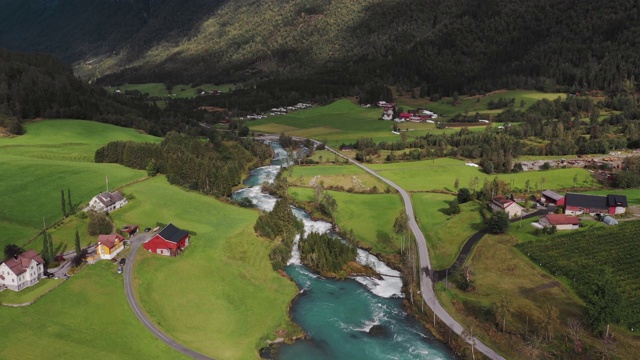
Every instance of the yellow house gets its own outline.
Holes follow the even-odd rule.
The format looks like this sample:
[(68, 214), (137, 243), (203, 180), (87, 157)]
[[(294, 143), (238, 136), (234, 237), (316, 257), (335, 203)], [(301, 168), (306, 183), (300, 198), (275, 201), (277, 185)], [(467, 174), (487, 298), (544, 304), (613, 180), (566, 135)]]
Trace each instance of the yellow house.
[(117, 234), (111, 234), (109, 235), (99, 235), (98, 239), (97, 254), (101, 259), (113, 259), (118, 253), (124, 249), (124, 239), (121, 235)]

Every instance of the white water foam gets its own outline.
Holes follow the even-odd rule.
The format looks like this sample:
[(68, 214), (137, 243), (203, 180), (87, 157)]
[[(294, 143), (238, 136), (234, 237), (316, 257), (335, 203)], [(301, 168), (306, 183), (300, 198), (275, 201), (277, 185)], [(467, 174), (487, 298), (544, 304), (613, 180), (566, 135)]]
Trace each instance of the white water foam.
[(382, 276), (382, 280), (370, 277), (358, 276), (353, 278), (357, 281), (366, 286), (370, 291), (379, 296), (387, 298), (394, 297), (404, 297), (402, 290), (402, 281), (400, 272), (391, 268), (381, 261), (375, 256), (361, 249), (358, 249), (357, 262), (363, 265), (369, 266)]

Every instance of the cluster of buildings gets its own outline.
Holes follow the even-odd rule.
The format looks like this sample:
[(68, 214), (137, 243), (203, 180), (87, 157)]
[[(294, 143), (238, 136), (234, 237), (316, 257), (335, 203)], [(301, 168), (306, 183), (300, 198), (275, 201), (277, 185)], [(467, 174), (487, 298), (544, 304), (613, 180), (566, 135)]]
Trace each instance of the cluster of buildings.
[[(0, 290), (6, 288), (14, 291), (18, 291), (37, 284), (45, 273), (45, 263), (42, 257), (34, 250), (30, 250), (6, 260), (0, 264)], [(143, 248), (150, 252), (167, 256), (177, 256), (189, 245), (190, 237), (188, 232), (180, 229), (170, 223), (143, 243)], [(86, 258), (90, 264), (100, 260), (112, 260), (125, 249), (126, 237), (130, 238), (138, 232), (139, 225), (125, 225), (120, 229), (120, 233), (98, 235), (96, 247)], [(118, 191), (111, 192), (107, 191), (94, 196), (85, 210), (92, 210), (100, 212), (111, 212), (127, 204), (127, 199)], [(149, 227), (145, 231), (150, 231)]]
[[(285, 115), (291, 111), (306, 109), (312, 107), (312, 105), (307, 103), (299, 103), (295, 105), (283, 107), (273, 108), (266, 114), (254, 114), (246, 116), (246, 118), (251, 120), (267, 118), (268, 114), (270, 116)], [(244, 118), (240, 118), (240, 120), (244, 120)]]
[[(548, 214), (541, 217), (537, 223), (532, 223), (533, 226), (542, 228), (555, 226), (557, 230), (570, 230), (577, 229), (580, 225), (580, 215), (589, 214), (601, 220), (608, 225), (615, 225), (619, 222), (612, 216), (626, 213), (628, 205), (626, 196), (613, 194), (605, 195), (595, 195), (572, 193), (568, 193), (564, 196), (550, 190), (545, 190), (538, 202), (544, 205), (551, 205), (563, 208), (563, 213), (559, 214)], [(501, 196), (494, 197), (489, 205), (493, 212), (501, 211), (507, 213), (510, 218), (517, 218), (523, 216), (524, 209), (514, 200)]]
[(396, 122), (403, 122), (407, 121), (412, 122), (425, 122), (434, 123), (433, 119), (435, 119), (439, 116), (436, 113), (420, 108), (413, 110), (409, 110), (406, 112), (402, 112), (395, 117), (394, 118), (395, 110), (395, 104), (382, 101), (377, 102), (377, 106), (383, 109), (382, 119), (388, 121), (392, 120)]

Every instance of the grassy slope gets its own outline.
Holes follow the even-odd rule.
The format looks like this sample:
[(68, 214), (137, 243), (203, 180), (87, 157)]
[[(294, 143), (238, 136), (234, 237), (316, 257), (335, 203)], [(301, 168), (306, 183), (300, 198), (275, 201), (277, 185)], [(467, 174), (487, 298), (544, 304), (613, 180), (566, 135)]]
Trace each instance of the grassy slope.
[[(343, 98), (329, 105), (296, 112), (283, 116), (274, 116), (264, 119), (253, 121), (248, 124), (252, 130), (274, 133), (279, 133), (283, 132), (289, 135), (296, 136), (309, 137), (320, 140), (328, 140), (328, 145), (337, 146), (343, 143), (352, 143), (361, 137), (371, 137), (376, 141), (395, 141), (400, 140), (400, 136), (391, 133), (392, 122), (379, 120), (381, 116), (380, 109), (372, 108), (366, 109)], [(425, 131), (409, 132), (409, 138), (425, 135)]]
[[(127, 90), (137, 90), (144, 94), (146, 93), (153, 97), (165, 97), (170, 95), (164, 83), (146, 83), (144, 84), (127, 84), (120, 86), (112, 86), (106, 87), (107, 91), (112, 92), (112, 93), (119, 89), (123, 92)], [(191, 85), (177, 85), (172, 88), (171, 93), (174, 96), (178, 98), (189, 98), (197, 96), (196, 89), (202, 89), (206, 91), (217, 90), (225, 92), (228, 92), (232, 90), (234, 86), (228, 84), (222, 85), (202, 84), (193, 88)]]
[(260, 340), (273, 335), (277, 329), (287, 324), (287, 305), (296, 292), (296, 286), (272, 270), (268, 258), (270, 243), (255, 236), (252, 227), (257, 217), (257, 212), (226, 205), (212, 198), (186, 191), (168, 184), (164, 177), (157, 177), (147, 181), (127, 187), (126, 191), (136, 194), (136, 202), (114, 213), (113, 217), (118, 221), (139, 223), (142, 227), (155, 225), (156, 221), (173, 224), (197, 233), (186, 252), (178, 258), (168, 258), (143, 252), (139, 256), (135, 276), (141, 301), (144, 308), (161, 328), (185, 345), (216, 358), (229, 359), (244, 359), (256, 357), (256, 347), (266, 345)]
[(135, 130), (87, 121), (73, 120), (49, 120), (27, 124), (27, 134), (16, 138), (0, 138), (0, 177), (2, 181), (0, 196), (3, 200), (3, 205), (0, 209), (0, 231), (8, 236), (0, 240), (2, 247), (7, 243), (23, 243), (33, 237), (41, 229), (43, 216), (49, 225), (61, 218), (61, 199), (60, 190), (71, 189), (72, 198), (75, 203), (86, 203), (96, 194), (105, 190), (105, 176), (109, 176), (109, 184), (112, 189), (145, 176), (145, 172), (130, 169), (114, 164), (93, 164), (93, 153), (101, 145), (114, 140), (160, 141), (160, 139), (139, 133)]
[[(445, 117), (452, 116), (459, 113), (464, 114), (466, 110), (470, 116), (478, 112), (487, 116), (499, 114), (504, 109), (488, 110), (488, 104), (491, 100), (496, 101), (500, 98), (515, 98), (515, 103), (514, 108), (519, 110), (528, 108), (538, 100), (545, 99), (553, 100), (559, 97), (563, 98), (567, 97), (565, 93), (545, 93), (529, 90), (502, 90), (500, 91), (495, 91), (487, 95), (481, 96), (460, 96), (458, 103), (453, 105), (453, 99), (449, 97), (435, 102), (431, 102), (426, 99), (412, 99), (406, 96), (400, 97), (397, 101), (399, 105), (412, 108), (423, 107)], [(520, 107), (523, 99), (525, 103), (524, 107)]]
[(115, 272), (116, 267), (109, 262), (101, 262), (88, 268), (64, 283), (40, 300), (28, 307), (20, 308), (0, 307), (0, 327), (7, 330), (3, 331), (2, 346), (0, 346), (0, 358), (7, 359), (67, 358), (122, 359), (179, 359), (183, 357), (157, 339), (135, 318), (125, 298), (122, 277)]
[[(358, 240), (363, 246), (372, 248), (375, 253), (392, 253), (400, 249), (400, 240), (395, 238), (393, 231), (393, 224), (403, 207), (402, 199), (396, 194), (357, 194), (329, 191), (338, 204), (338, 209), (335, 215), (337, 224), (343, 231), (353, 230)], [(290, 192), (295, 199), (306, 201), (313, 201), (313, 189), (301, 188), (290, 188)]]
[(478, 188), (481, 188), (485, 177), (492, 181), (496, 176), (508, 183), (513, 179), (515, 188), (524, 189), (526, 180), (530, 180), (530, 186), (533, 192), (536, 181), (541, 189), (542, 178), (545, 177), (544, 188), (551, 189), (572, 188), (574, 175), (578, 175), (578, 185), (582, 186), (587, 178), (589, 186), (595, 186), (587, 170), (578, 168), (558, 169), (545, 171), (488, 175), (477, 168), (466, 166), (464, 161), (446, 158), (441, 158), (434, 161), (427, 160), (412, 162), (381, 164), (372, 164), (370, 167), (407, 190), (412, 191), (443, 189), (453, 190), (456, 176), (460, 182), (460, 187), (468, 187), (469, 181), (476, 176), (480, 179)]
[(448, 268), (455, 260), (462, 246), (468, 238), (483, 227), (483, 221), (479, 209), (479, 204), (472, 202), (460, 205), (462, 213), (452, 216), (446, 214), (449, 204), (455, 197), (447, 194), (421, 193), (412, 194), (412, 201), (414, 206), (416, 218), (421, 229), (425, 235), (429, 248), (432, 265), (435, 270)]

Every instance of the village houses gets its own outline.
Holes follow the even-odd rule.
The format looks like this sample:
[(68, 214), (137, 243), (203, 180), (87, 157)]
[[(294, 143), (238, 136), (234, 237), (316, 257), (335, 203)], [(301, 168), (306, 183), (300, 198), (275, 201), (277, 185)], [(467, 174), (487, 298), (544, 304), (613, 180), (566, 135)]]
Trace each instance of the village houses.
[(163, 228), (160, 232), (143, 244), (143, 247), (150, 252), (168, 256), (176, 256), (182, 252), (185, 247), (189, 245), (190, 236), (188, 232), (180, 229), (170, 223)]
[(111, 212), (115, 210), (120, 208), (128, 203), (127, 199), (118, 191), (110, 192), (106, 191), (93, 197), (89, 203), (89, 208), (98, 212)]
[(510, 218), (518, 217), (522, 215), (523, 208), (514, 201), (503, 196), (497, 196), (493, 199), (489, 205), (492, 211), (495, 212), (501, 211), (507, 213)]

